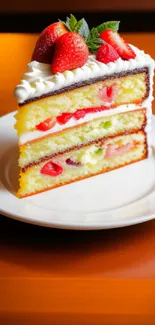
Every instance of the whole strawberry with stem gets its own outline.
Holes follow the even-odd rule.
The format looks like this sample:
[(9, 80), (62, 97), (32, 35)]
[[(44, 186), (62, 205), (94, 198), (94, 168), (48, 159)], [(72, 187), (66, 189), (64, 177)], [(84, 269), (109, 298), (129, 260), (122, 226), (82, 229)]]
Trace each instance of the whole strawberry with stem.
[(32, 57), (32, 61), (35, 61), (33, 60), (43, 63), (47, 63), (51, 64), (52, 60), (53, 53), (54, 49), (54, 45), (57, 40), (58, 40), (60, 36), (68, 32), (67, 28), (65, 26), (62, 22), (57, 22), (50, 25), (42, 31), (38, 39), (33, 52)]
[(72, 70), (78, 68), (79, 68), (85, 64), (88, 58), (89, 52), (88, 46), (87, 45), (83, 37), (79, 34), (75, 32), (68, 32), (61, 36), (57, 41), (55, 47), (55, 49), (52, 62), (52, 71), (54, 74), (58, 72), (62, 73), (66, 70)]

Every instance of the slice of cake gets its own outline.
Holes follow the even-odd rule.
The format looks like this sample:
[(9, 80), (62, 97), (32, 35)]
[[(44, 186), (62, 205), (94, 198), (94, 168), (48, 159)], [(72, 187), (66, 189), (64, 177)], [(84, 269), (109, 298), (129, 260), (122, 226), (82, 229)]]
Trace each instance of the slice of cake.
[(24, 75), (21, 82), (15, 89), (15, 95), (19, 103), (19, 107), (16, 117), (16, 127), (19, 138), (19, 147), (20, 185), (18, 193), (18, 197), (24, 197), (99, 174), (145, 159), (151, 154), (150, 145), (150, 128), (154, 61), (142, 51), (124, 41), (117, 32), (120, 22), (106, 22), (90, 31), (85, 19), (79, 21), (72, 15), (67, 19), (67, 23), (59, 22), (50, 25), (41, 33), (34, 50), (32, 57), (32, 62), (28, 64), (28, 70)]

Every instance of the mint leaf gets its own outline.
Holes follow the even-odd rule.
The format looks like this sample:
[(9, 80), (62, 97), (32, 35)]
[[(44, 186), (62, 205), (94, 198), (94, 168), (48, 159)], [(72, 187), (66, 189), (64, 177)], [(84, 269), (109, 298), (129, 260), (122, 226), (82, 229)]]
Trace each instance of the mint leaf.
[(82, 24), (80, 28), (78, 29), (78, 33), (86, 40), (87, 40), (90, 33), (90, 30), (88, 25), (85, 19), (83, 17), (82, 22)]
[(97, 31), (98, 31), (99, 35), (104, 31), (108, 29), (110, 29), (117, 32), (119, 28), (119, 25), (120, 21), (111, 21), (103, 23), (102, 24), (96, 27)]
[(64, 23), (65, 25), (69, 31), (71, 31), (70, 26), (70, 22), (68, 16), (65, 23), (64, 21)]
[(89, 27), (85, 19), (83, 18), (78, 21), (77, 20), (74, 15), (70, 14), (70, 17), (67, 17), (66, 22), (64, 23), (68, 30), (70, 31), (79, 33), (84, 39), (89, 47), (89, 49), (93, 52), (97, 50), (100, 44), (104, 43), (103, 42), (100, 38), (99, 40), (99, 34), (96, 28), (94, 28), (90, 31)]
[(102, 24), (90, 30), (88, 25), (85, 19), (83, 18), (78, 21), (74, 15), (70, 14), (70, 17), (67, 17), (66, 22), (63, 22), (69, 31), (78, 33), (83, 37), (91, 52), (96, 52), (98, 49), (104, 42), (100, 37), (100, 35), (104, 30), (111, 29), (114, 31), (118, 31), (120, 21), (109, 21)]
[(93, 38), (91, 38), (87, 39), (87, 40), (86, 42), (91, 52), (96, 52), (100, 46), (101, 45), (105, 42), (101, 39), (96, 37)]
[(87, 44), (89, 48), (92, 53), (97, 51), (99, 47), (100, 46), (96, 44), (89, 42), (91, 43), (87, 43)]
[(77, 20), (74, 15), (70, 14), (70, 28), (73, 30), (77, 23)]
[(77, 23), (77, 21), (74, 15), (70, 14), (70, 17), (67, 17), (65, 24), (69, 31), (74, 31), (74, 29)]
[(99, 39), (99, 34), (96, 28), (92, 28), (86, 41), (87, 44), (91, 52), (96, 52), (100, 45), (104, 43), (102, 39), (100, 37)]
[(74, 15), (70, 14), (70, 17), (67, 17), (65, 24), (64, 22), (63, 22), (69, 31), (76, 32), (80, 34), (85, 40), (88, 38), (90, 31), (87, 23), (85, 19), (83, 18), (78, 21), (77, 20)]
[(92, 41), (88, 42), (87, 43), (88, 46), (91, 52), (96, 52), (100, 46), (103, 42), (102, 40), (102, 43), (97, 40), (98, 39), (93, 39)]
[(80, 28), (81, 28), (83, 23), (82, 18), (81, 21), (80, 19), (74, 27), (74, 30), (72, 31), (79, 33)]
[(97, 29), (98, 28), (95, 28), (93, 27), (90, 32), (88, 39), (97, 38), (99, 37), (99, 33)]

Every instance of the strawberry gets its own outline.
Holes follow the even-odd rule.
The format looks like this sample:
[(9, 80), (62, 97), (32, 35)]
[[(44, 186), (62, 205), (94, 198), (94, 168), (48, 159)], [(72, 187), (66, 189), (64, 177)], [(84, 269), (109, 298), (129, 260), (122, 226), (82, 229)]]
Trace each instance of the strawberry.
[(100, 89), (99, 90), (99, 96), (98, 94), (99, 99), (105, 103), (112, 103), (115, 99), (117, 95), (118, 87), (115, 83), (114, 85), (103, 87)]
[[(107, 109), (107, 106), (103, 106), (99, 107), (85, 108), (84, 109), (78, 110), (73, 113), (63, 113), (59, 116), (56, 118), (58, 123), (61, 124), (65, 124), (73, 117), (77, 120), (78, 120), (84, 117), (86, 114), (91, 113), (99, 112)], [(110, 88), (109, 90), (111, 91)], [(111, 95), (112, 97), (112, 92)]]
[(66, 124), (73, 116), (73, 114), (71, 113), (62, 113), (61, 115), (57, 117), (57, 120), (59, 124)]
[(117, 157), (123, 155), (134, 147), (135, 146), (131, 143), (129, 143), (124, 145), (123, 145), (119, 147), (118, 146), (114, 144), (108, 145), (105, 153), (105, 157), (108, 158), (112, 158)]
[(96, 54), (96, 58), (97, 60), (106, 64), (110, 62), (112, 62), (116, 61), (119, 57), (118, 53), (116, 51), (110, 44), (106, 43), (104, 43), (104, 44), (100, 46)]
[(107, 86), (106, 92), (108, 97), (111, 98), (113, 94), (113, 91), (114, 87), (113, 86), (109, 86), (108, 88)]
[(82, 110), (78, 110), (74, 113), (74, 117), (77, 121), (78, 120), (82, 118), (86, 115), (86, 109), (80, 109)]
[(53, 161), (51, 161), (47, 163), (42, 167), (41, 172), (43, 174), (56, 177), (57, 176), (61, 174), (62, 174), (63, 170), (63, 168), (60, 164), (52, 162)]
[(107, 109), (107, 106), (101, 106), (99, 107), (91, 107), (93, 108), (89, 107), (91, 108), (86, 108), (85, 111), (86, 115), (88, 113), (93, 113), (103, 111)]
[(56, 118), (47, 118), (46, 120), (40, 123), (36, 126), (36, 130), (37, 129), (41, 131), (46, 131), (54, 127), (56, 123)]
[(85, 108), (81, 110), (77, 110), (74, 114), (74, 118), (77, 119), (83, 118), (86, 114), (99, 112), (102, 111), (106, 110), (107, 108), (107, 106), (101, 106), (99, 107), (95, 107)]
[(73, 114), (73, 115), (76, 120), (78, 120), (85, 117), (86, 114), (91, 113), (99, 112), (104, 110), (108, 107), (102, 106), (100, 107), (84, 108), (85, 109), (78, 110), (74, 113)]
[(83, 38), (78, 33), (74, 32), (68, 32), (60, 37), (57, 41), (56, 43), (52, 64), (52, 71), (54, 74), (59, 72), (61, 73), (65, 71), (66, 70), (71, 70), (75, 69), (84, 65), (87, 60), (89, 53), (88, 47)]
[(132, 49), (117, 32), (114, 31), (109, 29), (110, 30), (106, 30), (100, 34), (100, 38), (104, 40), (106, 42), (112, 46), (122, 59), (126, 60), (133, 59), (137, 56), (136, 55)]
[(65, 26), (62, 22), (57, 22), (50, 25), (46, 28), (43, 30), (38, 39), (32, 55), (32, 61), (34, 60), (43, 63), (47, 63), (51, 64), (54, 47), (53, 46), (59, 37), (65, 33), (67, 33), (68, 32)]

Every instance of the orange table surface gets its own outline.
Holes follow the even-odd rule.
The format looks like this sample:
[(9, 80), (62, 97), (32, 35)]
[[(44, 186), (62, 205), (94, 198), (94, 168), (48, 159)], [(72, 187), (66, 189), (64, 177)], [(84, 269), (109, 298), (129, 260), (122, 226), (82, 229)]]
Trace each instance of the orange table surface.
[[(155, 220), (142, 224), (126, 228), (109, 230), (84, 232), (80, 231), (72, 231), (43, 228), (22, 223), (0, 216), (0, 325), (19, 324), (53, 324), (81, 324), (108, 324), (155, 324)], [(17, 105), (12, 95), (13, 89), (18, 82), (31, 56), (32, 49), (38, 35), (18, 34), (0, 34), (1, 67), (0, 82), (1, 89), (0, 94), (0, 115), (16, 110)], [(143, 49), (155, 59), (155, 33), (149, 34), (125, 34), (127, 41)]]

